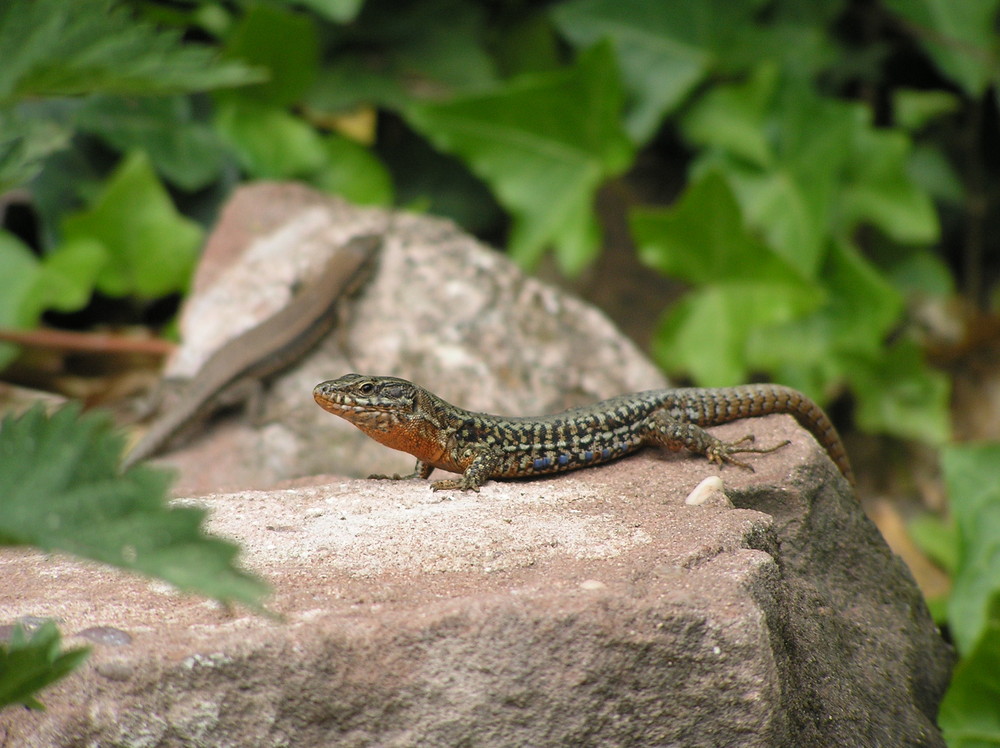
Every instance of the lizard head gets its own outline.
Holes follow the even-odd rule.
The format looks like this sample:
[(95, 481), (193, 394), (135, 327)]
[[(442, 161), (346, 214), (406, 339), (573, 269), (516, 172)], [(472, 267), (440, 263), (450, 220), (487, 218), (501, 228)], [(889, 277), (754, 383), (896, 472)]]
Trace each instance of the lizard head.
[(381, 414), (390, 413), (402, 415), (414, 412), (422, 389), (407, 380), (393, 377), (363, 375), (351, 373), (334, 380), (330, 380), (317, 385), (313, 391), (314, 398), (321, 407), (358, 425), (358, 420), (367, 420)]
[(442, 464), (446, 438), (441, 429), (438, 412), (443, 402), (420, 387), (406, 380), (393, 377), (347, 374), (337, 379), (324, 382), (316, 386), (313, 391), (314, 400), (325, 410), (345, 419), (374, 439), (387, 446), (407, 452), (432, 464)]

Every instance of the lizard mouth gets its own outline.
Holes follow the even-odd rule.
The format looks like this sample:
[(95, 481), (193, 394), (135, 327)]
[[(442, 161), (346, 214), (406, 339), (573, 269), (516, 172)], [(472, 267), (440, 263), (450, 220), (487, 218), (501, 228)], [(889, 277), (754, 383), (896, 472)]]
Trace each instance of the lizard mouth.
[(389, 408), (379, 407), (373, 404), (360, 402), (347, 393), (330, 388), (321, 384), (314, 387), (313, 394), (314, 400), (325, 410), (337, 415), (360, 415), (386, 412)]

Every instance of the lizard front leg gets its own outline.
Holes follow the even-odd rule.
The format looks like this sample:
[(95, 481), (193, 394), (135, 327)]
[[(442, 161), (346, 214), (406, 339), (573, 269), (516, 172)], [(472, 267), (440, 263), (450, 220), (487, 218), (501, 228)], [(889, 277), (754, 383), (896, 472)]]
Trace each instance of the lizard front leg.
[(732, 455), (747, 453), (770, 453), (790, 444), (787, 440), (767, 448), (745, 446), (755, 441), (752, 434), (732, 442), (723, 442), (696, 424), (671, 418), (661, 410), (652, 415), (648, 442), (676, 451), (683, 449), (706, 456), (709, 461), (721, 465), (727, 463), (753, 471), (753, 466), (737, 459)]
[(472, 458), (464, 472), (461, 479), (454, 479), (440, 480), (432, 483), (432, 490), (436, 491), (443, 490), (472, 490), (479, 493), (480, 487), (486, 483), (494, 473), (500, 462), (501, 456), (496, 450), (468, 448), (463, 456), (467, 459), (471, 454)]

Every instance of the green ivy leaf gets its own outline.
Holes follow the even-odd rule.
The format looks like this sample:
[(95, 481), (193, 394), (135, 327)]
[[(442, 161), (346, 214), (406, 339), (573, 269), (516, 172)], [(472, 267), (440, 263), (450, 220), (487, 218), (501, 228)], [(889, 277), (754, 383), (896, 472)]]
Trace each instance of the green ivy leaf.
[(99, 92), (144, 95), (189, 92), (243, 84), (262, 79), (262, 73), (237, 61), (219, 62), (213, 49), (183, 42), (179, 32), (159, 30), (149, 24), (137, 21), (126, 6), (107, 0), (5, 0), (0, 5), (0, 49), (4, 49), (4, 64), (0, 66), (0, 104), (22, 98), (46, 96), (65, 96)]
[(772, 248), (807, 277), (814, 278), (824, 258), (827, 240), (835, 218), (840, 175), (847, 160), (855, 116), (847, 104), (817, 96), (810, 87), (770, 64), (759, 65), (746, 83), (719, 87), (710, 94), (704, 108), (695, 105), (683, 123), (684, 131), (693, 141), (707, 147), (693, 166), (693, 175), (716, 169), (725, 175), (736, 195), (749, 224), (758, 230)]
[(371, 151), (354, 141), (341, 136), (331, 135), (324, 139), (327, 161), (327, 165), (311, 178), (310, 182), (319, 189), (338, 195), (356, 204), (390, 205), (393, 199), (393, 190), (391, 178), (387, 170), (379, 160)]
[[(994, 748), (1000, 744), (1000, 711), (996, 708), (1000, 700), (1000, 613), (994, 612), (973, 650), (963, 657), (954, 670), (949, 688), (940, 706), (938, 721), (949, 748)], [(993, 611), (1000, 607), (1000, 595), (993, 595)]]
[(769, 244), (808, 277), (814, 277), (823, 261), (829, 237), (847, 236), (857, 225), (869, 223), (899, 242), (928, 244), (938, 240), (938, 221), (929, 195), (910, 175), (910, 140), (904, 132), (873, 128), (866, 108), (822, 97), (800, 80), (784, 72), (779, 78), (773, 65), (759, 65), (746, 83), (716, 87), (690, 109), (682, 123), (687, 138), (707, 148), (692, 168), (695, 175), (711, 170), (721, 171), (732, 186), (751, 225), (761, 231)]
[(631, 99), (626, 116), (626, 128), (634, 143), (643, 143), (651, 137), (666, 114), (676, 108), (708, 72), (712, 57), (702, 38), (706, 26), (711, 24), (715, 7), (706, 10), (704, 0), (665, 3), (660, 0), (574, 0), (556, 6), (551, 16), (559, 28), (576, 47), (585, 48), (606, 39), (611, 41)]
[(247, 99), (232, 98), (219, 103), (216, 114), (216, 125), (220, 134), (235, 150), (240, 163), (251, 176), (263, 179), (287, 179), (304, 177), (314, 174), (326, 164), (327, 156), (322, 137), (304, 121), (281, 108)]
[(0, 424), (0, 493), (4, 498), (4, 510), (0, 515), (0, 545), (29, 545), (48, 551), (61, 551), (162, 579), (182, 590), (208, 595), (222, 601), (237, 601), (259, 609), (267, 588), (260, 580), (232, 566), (238, 549), (230, 543), (204, 534), (200, 526), (206, 514), (202, 508), (167, 506), (168, 473), (144, 465), (136, 466), (121, 475), (119, 465), (124, 439), (113, 430), (106, 414), (92, 413), (80, 417), (77, 406), (69, 405), (48, 416), (39, 405), (19, 417), (6, 416)]
[(941, 463), (950, 501), (950, 509), (959, 533), (959, 560), (949, 604), (949, 619), (951, 631), (959, 651), (966, 655), (971, 654), (990, 624), (991, 605), (1000, 594), (1000, 443), (949, 445), (942, 450)]
[(777, 370), (792, 361), (797, 366), (825, 369), (828, 376), (849, 368), (857, 356), (878, 358), (883, 354), (885, 338), (897, 322), (904, 309), (904, 302), (898, 291), (852, 246), (844, 242), (834, 242), (831, 247), (821, 273), (825, 295), (823, 302), (813, 313), (785, 324), (759, 328), (753, 331), (748, 346), (751, 367), (763, 370)]
[(950, 745), (968, 748), (1000, 744), (1000, 712), (995, 708), (1000, 696), (1000, 550), (1000, 443), (951, 445), (942, 450), (942, 467), (949, 496), (951, 513), (958, 533), (958, 557), (952, 592), (948, 602), (948, 618), (950, 629), (962, 658), (953, 674), (951, 685), (941, 705), (938, 721)]
[(15, 626), (9, 643), (0, 643), (0, 710), (9, 705), (21, 704), (31, 709), (44, 710), (44, 706), (33, 696), (41, 689), (61, 679), (81, 664), (89, 654), (89, 648), (78, 648), (62, 651), (59, 631), (53, 621), (47, 620), (27, 637), (23, 628), (19, 625)]
[(761, 168), (767, 168), (773, 164), (775, 156), (764, 120), (769, 115), (773, 99), (779, 80), (779, 70), (775, 64), (760, 65), (744, 83), (715, 86), (693, 104), (681, 121), (682, 131), (686, 139), (693, 143), (720, 149)]
[(741, 211), (727, 182), (718, 173), (710, 172), (701, 176), (689, 186), (676, 205), (666, 209), (636, 209), (631, 213), (630, 223), (642, 261), (665, 275), (677, 277), (692, 283), (712, 284), (722, 281), (746, 283), (756, 281), (774, 284), (802, 285), (805, 279), (792, 266), (758, 239), (746, 228)]
[(598, 247), (598, 228), (591, 208), (595, 190), (605, 179), (624, 170), (630, 162), (634, 152), (619, 123), (621, 91), (609, 48), (601, 44), (584, 55), (573, 69), (517, 77), (495, 93), (460, 98), (446, 103), (411, 105), (406, 112), (407, 121), (440, 149), (459, 155), (477, 175), (491, 185), (499, 201), (513, 214), (514, 222), (510, 245), (513, 256), (525, 266), (534, 265), (548, 244), (554, 244), (560, 265), (568, 273), (578, 272), (592, 260)]
[(0, 275), (0, 326), (18, 328), (32, 325), (38, 320), (26, 302), (41, 272), (39, 262), (30, 249), (11, 233), (0, 229), (0, 265), (4, 270)]
[(676, 206), (666, 210), (640, 209), (633, 211), (630, 223), (643, 261), (660, 272), (701, 286), (670, 310), (658, 330), (654, 344), (654, 357), (669, 371), (688, 370), (699, 384), (721, 386), (745, 381), (747, 374), (747, 342), (752, 331), (802, 317), (821, 303), (823, 296), (816, 287), (748, 231), (731, 190), (719, 174), (708, 173), (688, 189)]
[(194, 119), (190, 98), (185, 97), (131, 98), (96, 96), (90, 98), (77, 113), (75, 120), (80, 130), (96, 135), (120, 152), (127, 152), (136, 149), (146, 152), (159, 173), (172, 183), (185, 190), (192, 191), (205, 187), (219, 176), (223, 163), (220, 141), (209, 126)]
[(902, 243), (929, 244), (937, 241), (939, 234), (938, 218), (929, 195), (915, 184), (906, 171), (910, 149), (910, 138), (901, 131), (876, 130), (866, 122), (856, 127), (852, 154), (841, 198), (842, 222), (847, 225), (869, 222), (878, 227), (890, 237)]
[[(32, 327), (37, 321), (37, 315), (32, 313), (32, 306), (29, 301), (32, 290), (38, 281), (41, 271), (38, 261), (28, 247), (7, 231), (0, 229), (0, 265), (4, 270), (0, 275), (0, 327), (16, 328)], [(18, 348), (9, 343), (0, 343), (0, 370), (16, 357)]]
[(940, 2), (936, 0), (886, 0), (886, 7), (917, 27), (917, 36), (941, 71), (961, 86), (971, 98), (979, 98), (996, 76), (997, 62), (996, 23), (1000, 0), (963, 0), (959, 2)]
[(89, 209), (66, 217), (62, 225), (65, 241), (94, 240), (100, 242), (111, 260), (103, 266), (97, 283), (99, 290), (111, 296), (134, 294), (146, 298), (155, 298), (186, 288), (202, 237), (201, 227), (178, 213), (169, 196), (157, 178), (146, 155), (135, 151), (125, 158), (108, 181), (94, 205)]
[(250, 4), (246, 13), (232, 32), (226, 44), (226, 55), (232, 58), (248, 60), (267, 69), (270, 73), (269, 80), (229, 93), (221, 93), (222, 98), (233, 96), (251, 98), (259, 102), (277, 107), (286, 107), (299, 101), (315, 80), (320, 58), (318, 34), (314, 20), (309, 16), (262, 3)]
[(820, 297), (815, 290), (806, 284), (769, 282), (761, 279), (744, 282), (728, 279), (691, 292), (667, 312), (656, 333), (653, 345), (653, 355), (664, 370), (688, 372), (698, 384), (705, 386), (732, 386), (746, 381), (749, 374), (747, 363), (747, 339), (755, 328), (781, 323), (806, 313), (814, 307)]
[(890, 347), (869, 355), (842, 355), (843, 371), (857, 396), (856, 418), (861, 428), (872, 433), (886, 433), (919, 440), (932, 444), (940, 444), (950, 437), (949, 399), (950, 391), (949, 379), (943, 373), (932, 370), (925, 361), (922, 349), (914, 341), (903, 340)]
[(52, 252), (45, 256), (41, 264), (41, 272), (28, 300), (34, 311), (36, 320), (44, 310), (53, 309), (62, 312), (75, 312), (85, 307), (89, 302), (101, 271), (109, 261), (109, 256), (103, 244), (95, 239), (78, 238), (65, 241)]

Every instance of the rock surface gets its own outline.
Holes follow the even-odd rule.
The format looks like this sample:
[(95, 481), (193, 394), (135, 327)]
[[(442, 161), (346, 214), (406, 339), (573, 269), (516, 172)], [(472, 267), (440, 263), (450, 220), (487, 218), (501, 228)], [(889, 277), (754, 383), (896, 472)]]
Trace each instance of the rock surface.
[(189, 378), (220, 345), (276, 312), (288, 301), (294, 283), (315, 274), (335, 248), (358, 234), (377, 233), (385, 238), (374, 275), (356, 296), (340, 306), (340, 325), (311, 354), (271, 383), (257, 419), (230, 419), (194, 438), (163, 460), (180, 470), (179, 492), (187, 493), (267, 487), (283, 480), (325, 472), (356, 476), (412, 471), (413, 458), (381, 448), (348, 424), (318, 408), (310, 397), (314, 385), (352, 371), (399, 376), (415, 381), (461, 407), (511, 415), (535, 415), (586, 404), (618, 394), (665, 386), (663, 375), (596, 309), (524, 274), (504, 256), (478, 243), (447, 221), (431, 217), (357, 207), (294, 184), (259, 183), (238, 189), (210, 237), (181, 321), (183, 343), (165, 369), (168, 377)]
[[(25, 551), (0, 554), (0, 624), (22, 616), (55, 617), (66, 634), (102, 627), (84, 669), (42, 694), (47, 713), (0, 712), (0, 746), (144, 745), (149, 746), (514, 745), (827, 746), (943, 745), (933, 722), (952, 660), (904, 566), (888, 549), (822, 450), (789, 416), (773, 416), (712, 430), (726, 440), (753, 430), (761, 444), (789, 438), (793, 444), (773, 454), (752, 456), (757, 473), (714, 467), (701, 458), (648, 452), (612, 464), (539, 481), (490, 483), (479, 493), (432, 493), (426, 483), (337, 480), (283, 490), (216, 495), (201, 499), (212, 511), (210, 529), (245, 545), (245, 564), (274, 585), (271, 607), (285, 618), (279, 622), (213, 605), (101, 567)], [(721, 501), (686, 506), (685, 497), (705, 476), (719, 473), (736, 508)]]

